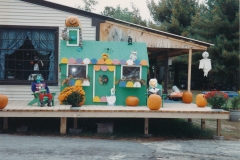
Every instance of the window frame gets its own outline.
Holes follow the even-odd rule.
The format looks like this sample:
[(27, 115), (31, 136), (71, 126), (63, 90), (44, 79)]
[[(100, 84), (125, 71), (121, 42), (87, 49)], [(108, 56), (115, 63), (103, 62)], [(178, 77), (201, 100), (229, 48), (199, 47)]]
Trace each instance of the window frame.
[(83, 79), (87, 78), (88, 74), (88, 65), (86, 64), (67, 64), (67, 71), (66, 69), (67, 73), (66, 72), (67, 77), (70, 77), (69, 72), (69, 66), (85, 66), (86, 67), (85, 72), (85, 77), (75, 77), (73, 76), (74, 79)]
[(123, 77), (123, 68), (126, 67), (136, 67), (140, 68), (139, 72), (139, 76), (138, 79), (141, 79), (142, 77), (142, 66), (130, 65), (121, 65), (121, 79), (125, 79)]

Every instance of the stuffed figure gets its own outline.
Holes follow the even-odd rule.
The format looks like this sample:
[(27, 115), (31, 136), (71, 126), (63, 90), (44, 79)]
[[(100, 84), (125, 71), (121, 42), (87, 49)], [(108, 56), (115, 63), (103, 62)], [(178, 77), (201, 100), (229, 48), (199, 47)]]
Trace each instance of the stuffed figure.
[(137, 51), (132, 51), (129, 58), (130, 59), (133, 61), (135, 61), (137, 58)]
[(202, 57), (203, 55), (203, 59), (201, 61), (200, 59), (199, 69), (203, 69), (204, 75), (205, 76), (207, 77), (208, 73), (211, 69), (212, 68), (211, 65), (211, 59), (208, 59), (209, 55), (209, 53), (205, 51), (204, 53), (203, 51)]
[(160, 95), (160, 91), (161, 91), (158, 87), (157, 79), (155, 78), (151, 79), (150, 78), (149, 84), (149, 88), (148, 92), (149, 96), (151, 94), (156, 94)]
[(42, 108), (44, 106), (44, 102), (43, 101), (44, 96), (48, 97), (48, 104), (47, 104), (50, 108), (52, 99), (52, 94), (51, 94), (47, 85), (45, 82), (41, 82), (42, 80), (41, 76), (40, 75), (36, 75), (35, 77), (34, 75), (34, 80), (31, 84), (31, 89), (33, 93), (38, 92), (39, 92), (39, 100)]

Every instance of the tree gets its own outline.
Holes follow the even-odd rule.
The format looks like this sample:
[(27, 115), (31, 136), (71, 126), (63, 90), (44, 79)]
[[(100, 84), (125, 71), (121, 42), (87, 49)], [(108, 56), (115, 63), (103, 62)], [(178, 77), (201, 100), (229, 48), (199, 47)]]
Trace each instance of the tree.
[(150, 11), (150, 13), (152, 17), (156, 24), (150, 23), (150, 27), (157, 29), (175, 34), (182, 35), (187, 28), (187, 27), (191, 26), (191, 20), (194, 15), (195, 15), (198, 8), (198, 4), (197, 0), (159, 0), (157, 5), (154, 0), (148, 1), (150, 0), (147, 0), (147, 5)]
[(98, 4), (99, 3), (95, 0), (81, 0), (84, 2), (85, 6), (84, 7), (78, 6), (77, 8), (90, 12), (92, 12), (92, 10), (96, 10), (92, 7)]
[(215, 45), (209, 48), (210, 58), (212, 62), (212, 70), (210, 71), (210, 75), (215, 83), (220, 83), (226, 86), (232, 85), (240, 88), (239, 71), (239, 61), (240, 63), (239, 51), (239, 4), (238, 0), (208, 0), (205, 6), (201, 6), (201, 9), (193, 18), (191, 25), (186, 33), (189, 37), (200, 40), (206, 41)]
[(147, 24), (146, 20), (142, 20), (142, 16), (141, 18), (139, 10), (132, 2), (131, 5), (133, 11), (131, 11), (127, 8), (121, 8), (120, 5), (116, 6), (116, 8), (107, 6), (105, 7), (103, 12), (101, 12), (101, 15), (107, 16), (118, 19), (122, 20), (136, 24), (138, 24), (143, 26), (147, 26)]

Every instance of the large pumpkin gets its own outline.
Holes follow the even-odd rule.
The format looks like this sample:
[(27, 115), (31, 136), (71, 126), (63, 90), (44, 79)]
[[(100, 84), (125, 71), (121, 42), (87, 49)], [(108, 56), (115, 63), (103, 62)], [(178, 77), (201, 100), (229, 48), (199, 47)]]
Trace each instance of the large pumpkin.
[(205, 107), (207, 105), (207, 101), (205, 97), (204, 98), (204, 94), (197, 94), (196, 98), (196, 102), (195, 100), (197, 106), (200, 107)]
[(138, 97), (132, 96), (128, 96), (126, 99), (126, 105), (129, 106), (138, 106), (139, 102), (139, 101)]
[(69, 16), (65, 21), (66, 28), (67, 27), (76, 27), (80, 26), (80, 22), (78, 18), (79, 17), (73, 16)]
[(193, 100), (193, 96), (191, 92), (190, 91), (186, 91), (184, 92), (183, 93), (182, 98), (182, 102), (187, 103), (187, 104), (192, 103)]
[(155, 94), (151, 94), (148, 98), (147, 105), (150, 110), (159, 110), (162, 105), (162, 99), (159, 95)]
[(2, 94), (0, 94), (0, 109), (3, 109), (7, 106), (8, 102), (8, 97)]

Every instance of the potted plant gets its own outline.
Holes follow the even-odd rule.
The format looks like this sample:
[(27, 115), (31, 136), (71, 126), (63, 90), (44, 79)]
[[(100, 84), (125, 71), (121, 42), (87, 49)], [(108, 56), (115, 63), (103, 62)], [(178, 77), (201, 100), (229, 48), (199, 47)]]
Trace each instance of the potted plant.
[(231, 101), (232, 108), (228, 111), (230, 111), (230, 120), (233, 121), (240, 121), (240, 95), (237, 95), (239, 96), (233, 98)]
[(221, 107), (225, 104), (227, 104), (227, 101), (229, 97), (228, 94), (225, 93), (220, 91), (209, 91), (211, 92), (207, 92), (204, 96), (206, 99), (209, 105), (210, 104), (212, 107), (212, 109), (221, 109)]
[(58, 98), (60, 102), (60, 104), (70, 104), (72, 108), (73, 107), (79, 107), (84, 104), (85, 98), (85, 93), (83, 89), (82, 90), (82, 85), (76, 85), (78, 86), (74, 85), (76, 86), (69, 86), (65, 88), (61, 91), (59, 96)]

